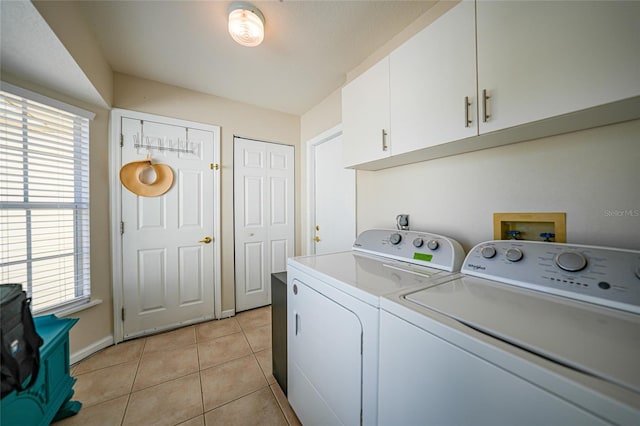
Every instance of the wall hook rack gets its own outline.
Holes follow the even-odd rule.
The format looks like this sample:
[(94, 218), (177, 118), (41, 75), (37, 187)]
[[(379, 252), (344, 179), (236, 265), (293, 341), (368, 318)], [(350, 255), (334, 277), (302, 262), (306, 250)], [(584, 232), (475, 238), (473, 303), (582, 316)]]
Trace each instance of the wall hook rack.
[(134, 143), (134, 147), (149, 150), (165, 151), (185, 153), (192, 154), (196, 154), (197, 149), (199, 148), (199, 144), (185, 140), (178, 139), (177, 141), (168, 138), (154, 137), (148, 136), (140, 137), (137, 135), (133, 135)]

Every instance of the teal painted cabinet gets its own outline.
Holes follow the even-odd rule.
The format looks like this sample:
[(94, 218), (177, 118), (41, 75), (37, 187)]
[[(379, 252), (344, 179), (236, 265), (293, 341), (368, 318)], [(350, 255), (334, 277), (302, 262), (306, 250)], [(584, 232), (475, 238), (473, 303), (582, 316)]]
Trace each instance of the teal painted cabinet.
[(34, 317), (35, 326), (38, 333), (44, 341), (40, 349), (41, 363), (38, 378), (33, 387), (21, 392), (13, 392), (2, 399), (0, 410), (0, 425), (5, 426), (25, 426), (48, 425), (53, 421), (76, 414), (80, 409), (82, 403), (70, 400), (73, 395), (73, 386), (77, 379), (70, 377), (69, 354), (69, 331), (79, 319), (58, 318), (53, 315)]

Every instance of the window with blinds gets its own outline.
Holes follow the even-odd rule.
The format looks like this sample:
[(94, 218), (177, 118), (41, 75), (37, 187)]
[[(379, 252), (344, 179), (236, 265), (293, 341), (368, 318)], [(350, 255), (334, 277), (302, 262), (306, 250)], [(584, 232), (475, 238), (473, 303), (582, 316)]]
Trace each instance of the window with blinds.
[(79, 115), (5, 91), (0, 91), (0, 283), (20, 283), (32, 299), (32, 309), (34, 313), (53, 310), (87, 302), (90, 296), (89, 212), (89, 119)]

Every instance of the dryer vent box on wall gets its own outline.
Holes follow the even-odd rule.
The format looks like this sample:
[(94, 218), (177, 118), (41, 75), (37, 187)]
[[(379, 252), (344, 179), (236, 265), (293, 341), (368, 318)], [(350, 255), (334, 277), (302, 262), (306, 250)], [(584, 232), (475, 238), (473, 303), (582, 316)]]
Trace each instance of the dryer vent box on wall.
[(539, 241), (550, 241), (564, 243), (566, 242), (566, 213), (562, 212), (550, 213), (494, 213), (493, 217), (494, 223), (494, 240), (517, 239)]

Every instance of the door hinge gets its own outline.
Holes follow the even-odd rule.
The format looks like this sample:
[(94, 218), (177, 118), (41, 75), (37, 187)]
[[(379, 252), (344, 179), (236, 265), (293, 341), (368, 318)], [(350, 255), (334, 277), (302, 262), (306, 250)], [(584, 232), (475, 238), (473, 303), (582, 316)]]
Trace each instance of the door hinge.
[(121, 310), (121, 316), (123, 323), (125, 320), (125, 310), (124, 306)]
[(124, 145), (124, 136), (121, 132), (120, 137), (120, 147), (123, 147)]
[(125, 226), (123, 221), (121, 221), (120, 226), (120, 232), (122, 236), (124, 234), (124, 230)]

